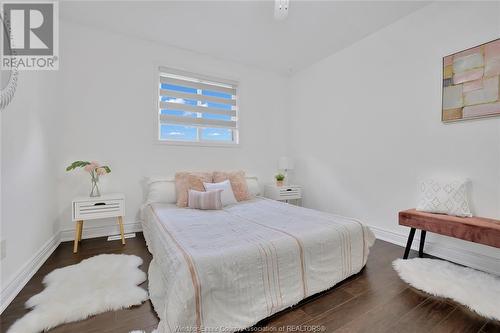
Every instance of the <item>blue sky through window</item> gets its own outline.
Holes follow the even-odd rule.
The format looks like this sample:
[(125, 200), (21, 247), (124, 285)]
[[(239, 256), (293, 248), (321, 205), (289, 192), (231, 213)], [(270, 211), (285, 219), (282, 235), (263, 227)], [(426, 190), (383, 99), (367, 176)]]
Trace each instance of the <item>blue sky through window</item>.
[(195, 94), (197, 93), (197, 89), (188, 87), (174, 85), (170, 84), (162, 83), (161, 85), (161, 89), (165, 89), (182, 92), (187, 93), (191, 93)]
[(161, 101), (168, 101), (181, 104), (196, 105), (197, 105), (197, 101), (193, 100), (186, 99), (182, 98), (177, 98), (165, 96), (161, 96)]
[(217, 141), (224, 141), (231, 142), (233, 138), (232, 137), (232, 130), (230, 129), (218, 128), (203, 128), (201, 132), (201, 136), (202, 140)]
[[(177, 125), (161, 124), (161, 132), (160, 139), (165, 140), (190, 141), (196, 141), (197, 137), (197, 128), (187, 126)], [(216, 128), (202, 128), (200, 134), (202, 140), (211, 141), (216, 141), (231, 142), (233, 139), (232, 129)]]
[(196, 112), (192, 112), (177, 110), (173, 110), (164, 109), (160, 110), (160, 113), (165, 115), (182, 116), (195, 118), (197, 117), (197, 113)]
[[(190, 141), (196, 141), (199, 139), (203, 141), (208, 141), (233, 142), (233, 130), (226, 128), (200, 128), (188, 126), (169, 124), (160, 124), (160, 140)], [(166, 115), (186, 117), (201, 117), (207, 119), (230, 121), (235, 119), (230, 115), (207, 113), (200, 113), (181, 110), (177, 109), (174, 105), (170, 105), (167, 109), (160, 109), (160, 114)], [(166, 96), (160, 96), (160, 101), (167, 101), (182, 104), (206, 107), (208, 112), (211, 108), (215, 108), (225, 110), (232, 110), (232, 106), (228, 104), (200, 100), (202, 101)], [(160, 83), (160, 88), (166, 90), (184, 93), (198, 94), (199, 89), (164, 83)], [(204, 90), (200, 90), (201, 95), (214, 97), (231, 100), (233, 95), (227, 93)]]
[(174, 125), (162, 124), (160, 131), (160, 138), (161, 140), (196, 141), (197, 139), (197, 130), (195, 127), (191, 127), (178, 125)]
[(232, 97), (232, 95), (230, 94), (219, 92), (215, 92), (208, 90), (202, 90), (202, 95), (217, 97), (222, 98), (231, 99)]
[(206, 106), (216, 108), (227, 110), (231, 110), (231, 105), (227, 104), (224, 104), (212, 102), (206, 102)]
[(211, 114), (204, 113), (203, 115), (202, 113), (202, 118), (208, 119), (219, 120), (227, 121), (231, 121), (231, 116), (229, 115)]

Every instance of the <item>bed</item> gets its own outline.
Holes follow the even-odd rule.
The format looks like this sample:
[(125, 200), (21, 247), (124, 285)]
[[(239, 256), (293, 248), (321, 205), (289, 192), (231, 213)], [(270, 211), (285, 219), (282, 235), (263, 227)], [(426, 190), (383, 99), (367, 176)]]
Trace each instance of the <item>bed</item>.
[(366, 263), (369, 250), (375, 239), (373, 233), (357, 220), (257, 197), (216, 211), (206, 211), (177, 207), (173, 204), (153, 203), (145, 205), (143, 209), (143, 229), (148, 248), (153, 255), (149, 270), (149, 290), (152, 303), (160, 319), (158, 332), (196, 332), (200, 331), (233, 332), (252, 326), (259, 321), (293, 305), (307, 297), (330, 288), (339, 282), (360, 271)]

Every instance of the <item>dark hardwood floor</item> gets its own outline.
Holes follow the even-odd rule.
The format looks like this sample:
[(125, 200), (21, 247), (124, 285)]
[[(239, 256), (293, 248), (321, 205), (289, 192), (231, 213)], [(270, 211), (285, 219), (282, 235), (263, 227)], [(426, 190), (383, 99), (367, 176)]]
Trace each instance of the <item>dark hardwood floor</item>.
[[(402, 255), (403, 248), (383, 241), (377, 240), (371, 251), (367, 265), (360, 273), (342, 282), (330, 290), (319, 295), (313, 296), (293, 308), (262, 321), (251, 331), (268, 331), (297, 332), (300, 325), (310, 325), (301, 327), (310, 330), (316, 327), (326, 332), (435, 332), (500, 332), (500, 323), (483, 318), (473, 313), (457, 303), (432, 297), (413, 288), (401, 281), (391, 266), (392, 261)], [(24, 307), (26, 300), (43, 289), (42, 282), (43, 277), (54, 269), (77, 263), (86, 258), (103, 253), (114, 253), (135, 254), (145, 259), (141, 269), (147, 271), (151, 258), (145, 244), (143, 236), (139, 233), (136, 238), (127, 239), (127, 245), (123, 247), (119, 241), (107, 242), (105, 238), (84, 240), (77, 255), (72, 253), (72, 242), (66, 242), (61, 244), (3, 313), (0, 317), (0, 331), (5, 332), (14, 321), (28, 312)], [(156, 327), (158, 320), (149, 300), (140, 306), (113, 312), (107, 312), (76, 323), (62, 325), (50, 331), (51, 333), (74, 332), (128, 332), (135, 329), (140, 329), (150, 332)], [(141, 286), (147, 289), (147, 281)], [(77, 285), (74, 293), (78, 294)]]

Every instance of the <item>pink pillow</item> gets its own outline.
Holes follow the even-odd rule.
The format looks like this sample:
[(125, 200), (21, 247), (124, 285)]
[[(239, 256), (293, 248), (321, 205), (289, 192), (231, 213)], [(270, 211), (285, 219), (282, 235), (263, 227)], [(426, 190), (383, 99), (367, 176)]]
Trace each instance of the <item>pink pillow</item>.
[(204, 191), (204, 182), (211, 183), (212, 181), (212, 173), (208, 172), (178, 172), (175, 176), (175, 181), (177, 200), (177, 207), (187, 207), (188, 203), (188, 190), (191, 189), (199, 191)]
[(213, 174), (213, 182), (218, 183), (226, 180), (230, 181), (233, 192), (237, 201), (242, 201), (250, 199), (251, 197), (250, 193), (249, 193), (244, 171), (237, 171), (229, 172), (215, 171)]
[(218, 210), (222, 209), (222, 203), (221, 199), (222, 189), (205, 192), (197, 191), (190, 189), (188, 195), (188, 207), (190, 208), (206, 210)]

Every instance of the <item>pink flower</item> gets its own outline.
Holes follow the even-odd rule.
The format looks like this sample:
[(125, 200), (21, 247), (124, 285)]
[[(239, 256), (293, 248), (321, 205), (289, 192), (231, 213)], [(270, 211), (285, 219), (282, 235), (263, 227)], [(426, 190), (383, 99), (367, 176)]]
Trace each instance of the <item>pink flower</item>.
[(84, 170), (90, 173), (91, 172), (93, 171), (98, 167), (94, 164), (93, 163), (86, 165), (84, 168)]
[(96, 169), (96, 173), (99, 175), (105, 175), (107, 173), (105, 168), (100, 167)]
[(96, 168), (99, 167), (100, 167), (100, 166), (99, 162), (95, 161), (91, 161), (91, 165), (92, 163)]

